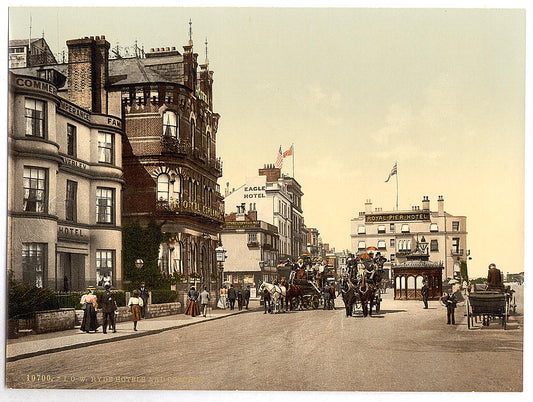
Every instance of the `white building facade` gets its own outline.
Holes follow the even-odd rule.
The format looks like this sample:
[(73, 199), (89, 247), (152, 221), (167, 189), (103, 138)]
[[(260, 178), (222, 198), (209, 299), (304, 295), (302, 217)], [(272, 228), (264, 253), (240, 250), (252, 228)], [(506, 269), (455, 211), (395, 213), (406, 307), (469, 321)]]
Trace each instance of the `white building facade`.
[(365, 202), (365, 212), (359, 212), (359, 216), (351, 220), (351, 251), (356, 253), (370, 247), (375, 247), (392, 265), (404, 262), (408, 254), (415, 250), (417, 241), (422, 241), (422, 237), (428, 243), (429, 261), (442, 262), (444, 267), (443, 274), (443, 279), (452, 278), (459, 272), (461, 263), (467, 260), (469, 253), (467, 247), (467, 218), (463, 216), (452, 215), (444, 210), (444, 198), (440, 195), (437, 201), (437, 211), (430, 211), (430, 198), (424, 195), (421, 206), (413, 206), (411, 210), (389, 211), (384, 211), (380, 208), (372, 209), (372, 203), (370, 199)]

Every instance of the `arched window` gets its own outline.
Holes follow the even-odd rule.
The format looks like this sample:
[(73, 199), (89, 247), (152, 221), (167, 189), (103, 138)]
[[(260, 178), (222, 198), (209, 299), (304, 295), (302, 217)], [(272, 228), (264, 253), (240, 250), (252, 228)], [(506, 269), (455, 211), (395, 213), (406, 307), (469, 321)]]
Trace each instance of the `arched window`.
[(410, 232), (409, 225), (407, 224), (403, 224), (401, 228), (402, 233), (408, 233)]
[(176, 244), (175, 242), (175, 248), (173, 256), (174, 257), (173, 266), (173, 271), (178, 273), (183, 274), (183, 247), (181, 242), (177, 242)]
[(430, 226), (430, 232), (438, 232), (438, 227), (437, 223), (431, 223)]
[(193, 194), (193, 183), (191, 179), (189, 177), (188, 184), (188, 191), (189, 201), (194, 201)]
[(165, 111), (163, 114), (163, 135), (169, 137), (178, 138), (179, 119), (178, 119), (176, 114), (172, 111)]
[(195, 130), (196, 132), (195, 122), (192, 118), (191, 120), (190, 129), (190, 136), (191, 146), (194, 151), (195, 145)]
[(181, 200), (182, 188), (182, 180), (180, 176), (178, 175), (174, 177), (173, 190), (173, 198), (176, 200)]
[(211, 135), (208, 131), (207, 134), (207, 142), (206, 146), (207, 152), (207, 159), (209, 160), (211, 157)]
[(158, 176), (157, 183), (157, 200), (160, 201), (168, 201), (169, 199), (169, 176), (165, 174), (162, 174)]
[(361, 250), (365, 249), (366, 248), (366, 244), (365, 241), (359, 241), (358, 244), (358, 249)]

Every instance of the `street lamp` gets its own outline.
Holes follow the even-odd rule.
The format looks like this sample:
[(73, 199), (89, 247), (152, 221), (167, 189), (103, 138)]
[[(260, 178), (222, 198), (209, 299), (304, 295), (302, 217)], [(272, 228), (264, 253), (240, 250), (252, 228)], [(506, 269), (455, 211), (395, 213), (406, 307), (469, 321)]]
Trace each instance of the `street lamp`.
[(144, 261), (140, 258), (139, 258), (135, 260), (135, 265), (137, 269), (142, 269), (144, 264)]
[(217, 263), (218, 263), (220, 275), (220, 288), (222, 287), (223, 277), (223, 269), (224, 271), (223, 263), (225, 262), (226, 256), (226, 250), (221, 246), (223, 245), (219, 245), (215, 250), (216, 258)]

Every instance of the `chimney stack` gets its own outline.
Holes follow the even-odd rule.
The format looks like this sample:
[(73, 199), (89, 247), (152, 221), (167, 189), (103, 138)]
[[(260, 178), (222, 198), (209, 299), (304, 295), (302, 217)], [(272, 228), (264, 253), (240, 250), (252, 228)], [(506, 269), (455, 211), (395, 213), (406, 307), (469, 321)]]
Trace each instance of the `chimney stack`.
[(372, 204), (371, 199), (367, 199), (365, 202), (365, 213), (368, 214), (372, 212)]
[(72, 102), (81, 107), (95, 113), (108, 113), (108, 106), (107, 87), (109, 79), (108, 61), (109, 55), (110, 43), (105, 40), (105, 36), (97, 36), (67, 41), (68, 51), (68, 99)]
[(422, 205), (422, 207), (423, 211), (430, 211), (430, 201), (428, 196), (423, 196)]
[(438, 216), (444, 216), (444, 199), (442, 195), (439, 195), (438, 200)]

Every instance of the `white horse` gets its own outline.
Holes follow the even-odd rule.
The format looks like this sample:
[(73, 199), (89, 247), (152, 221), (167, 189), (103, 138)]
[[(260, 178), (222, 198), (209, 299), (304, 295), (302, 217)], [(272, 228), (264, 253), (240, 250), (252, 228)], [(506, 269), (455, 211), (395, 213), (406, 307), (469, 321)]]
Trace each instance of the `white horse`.
[(284, 301), (286, 297), (286, 287), (276, 284), (272, 284), (267, 282), (262, 282), (259, 288), (259, 294), (265, 289), (268, 291), (271, 297), (271, 300), (274, 306), (274, 312), (279, 312), (283, 310)]

